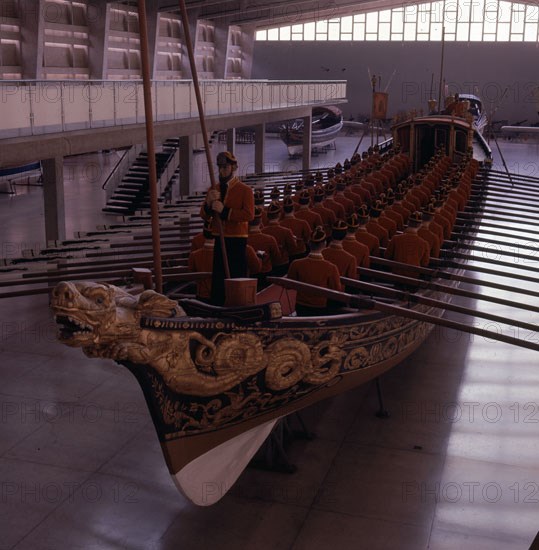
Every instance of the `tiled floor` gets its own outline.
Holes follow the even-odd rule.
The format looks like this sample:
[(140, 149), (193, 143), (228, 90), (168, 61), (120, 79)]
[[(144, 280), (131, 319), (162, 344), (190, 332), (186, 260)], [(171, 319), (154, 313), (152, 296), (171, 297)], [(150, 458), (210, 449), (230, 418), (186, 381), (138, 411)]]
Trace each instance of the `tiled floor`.
[[(539, 529), (539, 357), (536, 352), (436, 328), (424, 345), (405, 362), (384, 376), (383, 383), (390, 419), (380, 420), (373, 415), (377, 404), (372, 384), (321, 403), (304, 414), (317, 439), (295, 442), (289, 452), (299, 471), (291, 476), (247, 469), (229, 494), (211, 508), (196, 508), (179, 495), (170, 479), (141, 392), (132, 375), (111, 361), (88, 359), (80, 351), (56, 344), (45, 296), (1, 300), (0, 435), (0, 548), (32, 549), (264, 549), (325, 550), (329, 547), (346, 549), (527, 550)], [(4, 243), (40, 242), (41, 229), (39, 188), (27, 194), (0, 198)], [(69, 230), (89, 229), (100, 221), (99, 179), (66, 186)], [(538, 176), (536, 144), (503, 144), (509, 165), (516, 171)], [(537, 312), (521, 314), (503, 306), (462, 299), (460, 304), (538, 323)], [(340, 150), (314, 160), (342, 160), (356, 146), (352, 138), (339, 141)], [(268, 158), (277, 165), (289, 162), (277, 143), (268, 143)], [(242, 166), (250, 162), (249, 149), (237, 150)], [(489, 323), (476, 317), (475, 324), (484, 327)], [(535, 334), (519, 334), (537, 342)], [(487, 290), (501, 297), (509, 294)], [(538, 299), (523, 298), (530, 304)]]

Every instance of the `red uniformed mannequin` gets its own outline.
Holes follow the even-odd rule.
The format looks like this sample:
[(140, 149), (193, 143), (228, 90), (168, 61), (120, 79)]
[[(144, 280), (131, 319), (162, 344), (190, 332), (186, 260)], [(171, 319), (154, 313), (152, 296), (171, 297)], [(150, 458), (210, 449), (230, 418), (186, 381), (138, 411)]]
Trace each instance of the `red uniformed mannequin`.
[[(429, 244), (417, 234), (422, 221), (422, 217), (420, 212), (413, 212), (408, 221), (408, 225), (404, 233), (395, 235), (391, 240), (386, 250), (385, 258), (414, 266), (427, 266), (429, 262)], [(416, 270), (396, 267), (393, 270), (396, 274), (408, 276), (417, 276)]]
[(346, 235), (347, 231), (347, 224), (342, 220), (337, 220), (332, 229), (332, 239), (328, 247), (324, 248), (322, 252), (323, 257), (337, 266), (338, 269), (341, 276), (355, 279), (357, 276), (357, 262), (354, 256), (345, 250), (342, 242)]
[(343, 249), (355, 257), (358, 268), (359, 267), (370, 268), (370, 249), (366, 244), (359, 242), (356, 238), (356, 233), (359, 227), (358, 217), (355, 213), (347, 219), (347, 233), (342, 243)]
[(279, 265), (281, 261), (279, 248), (275, 238), (268, 234), (262, 233), (260, 224), (261, 216), (261, 210), (256, 206), (254, 219), (249, 223), (249, 229), (248, 244), (253, 247), (256, 252), (261, 256), (262, 262), (261, 272), (256, 275), (259, 280), (259, 288), (263, 288), (266, 283), (265, 278), (271, 271), (274, 265)]
[(334, 211), (324, 206), (323, 202), (325, 198), (325, 193), (323, 188), (320, 186), (315, 189), (313, 196), (313, 205), (311, 209), (314, 213), (315, 212), (320, 215), (323, 224), (323, 228), (327, 235), (330, 230), (337, 219), (336, 215)]
[(389, 240), (389, 235), (387, 229), (381, 225), (378, 221), (382, 211), (381, 202), (377, 200), (370, 210), (370, 221), (366, 225), (367, 231), (377, 237), (379, 241), (380, 247), (387, 247)]
[(369, 249), (370, 255), (375, 256), (380, 256), (380, 243), (378, 238), (367, 230), (366, 225), (369, 221), (368, 209), (366, 205), (362, 205), (358, 211), (357, 217), (358, 225), (355, 235), (356, 240), (361, 243), (366, 245)]
[[(219, 171), (219, 188), (208, 191), (200, 213), (204, 220), (208, 220), (212, 216), (212, 234), (217, 237), (219, 233), (214, 217), (219, 216), (221, 221), (231, 278), (246, 277), (248, 271), (246, 251), (249, 222), (254, 218), (254, 198), (252, 189), (237, 178), (234, 174), (237, 169), (237, 160), (229, 151), (217, 154), (217, 163)], [(215, 243), (212, 276), (211, 300), (213, 304), (222, 305), (225, 301), (224, 283), (225, 273), (220, 238)]]
[(423, 211), (423, 216), (422, 214), (423, 221), (418, 230), (418, 235), (429, 243), (429, 253), (431, 257), (439, 258), (441, 246), (442, 243), (439, 238), (437, 232), (431, 227), (431, 223), (433, 223), (434, 211), (432, 204), (428, 204)]
[(308, 222), (313, 231), (315, 227), (323, 225), (320, 215), (312, 211), (309, 206), (310, 202), (310, 193), (306, 190), (300, 194), (299, 199), (299, 206), (295, 214), (297, 218), (302, 219)]
[[(339, 272), (336, 266), (323, 258), (322, 252), (325, 247), (326, 236), (322, 228), (318, 226), (312, 234), (310, 242), (310, 252), (307, 257), (293, 261), (290, 266), (288, 273), (288, 278), (298, 281), (323, 287), (324, 288), (341, 291), (341, 286)], [(327, 298), (313, 294), (308, 291), (298, 291), (296, 299), (296, 313), (300, 316), (326, 315), (330, 313), (331, 307), (328, 303)]]
[(297, 218), (296, 217), (294, 211), (294, 203), (291, 197), (286, 197), (283, 203), (283, 216), (281, 220), (281, 226), (290, 229), (294, 234), (296, 241), (296, 247), (292, 256), (296, 258), (306, 255), (311, 233), (310, 227), (307, 221)]
[(291, 256), (295, 253), (296, 247), (296, 240), (292, 231), (288, 228), (281, 225), (279, 221), (281, 214), (281, 206), (276, 202), (272, 202), (268, 207), (267, 213), (268, 215), (268, 225), (262, 229), (262, 233), (268, 234), (274, 237), (279, 247), (280, 257), (279, 263), (273, 265), (272, 274), (276, 276), (281, 276), (286, 274)]

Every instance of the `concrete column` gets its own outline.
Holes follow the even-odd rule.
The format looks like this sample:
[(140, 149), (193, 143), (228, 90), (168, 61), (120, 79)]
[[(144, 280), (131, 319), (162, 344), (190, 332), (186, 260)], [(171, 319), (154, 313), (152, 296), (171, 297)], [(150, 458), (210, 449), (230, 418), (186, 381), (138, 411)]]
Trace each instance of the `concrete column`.
[(251, 25), (242, 25), (242, 40), (241, 44), (242, 58), (242, 78), (247, 79), (251, 79), (253, 60), (253, 54), (255, 38), (255, 27)]
[(215, 24), (215, 49), (214, 72), (214, 77), (217, 79), (226, 79), (226, 71), (228, 54), (229, 32), (229, 25), (218, 21)]
[(21, 65), (22, 79), (35, 79), (39, 80), (43, 79), (44, 28), (45, 0), (25, 0), (20, 14), (21, 36)]
[(66, 238), (63, 173), (63, 157), (57, 157), (53, 158), (42, 160), (45, 228), (45, 237), (46, 241), (55, 240), (63, 240)]
[(90, 3), (88, 6), (87, 18), (89, 34), (88, 60), (89, 76), (90, 79), (103, 80), (107, 79), (108, 63), (108, 44), (111, 13), (111, 3), (98, 3), (94, 4)]
[(159, 18), (157, 0), (146, 0), (147, 21), (148, 27), (147, 31), (148, 37), (148, 46), (149, 66), (150, 78), (154, 80), (158, 64), (157, 59), (158, 42), (159, 26)]
[[(196, 52), (197, 34), (197, 23), (199, 10), (193, 9), (195, 10), (188, 10), (189, 26), (190, 35), (194, 53)], [(184, 36), (182, 42), (182, 55), (181, 68), (182, 74), (184, 79), (191, 79), (192, 75), (186, 43)], [(185, 37), (185, 31), (183, 31), (184, 35)]]
[(265, 160), (265, 123), (263, 123), (255, 126), (255, 173), (259, 173), (264, 172)]
[(303, 117), (304, 128), (303, 137), (303, 143), (302, 166), (302, 170), (309, 170), (311, 166), (311, 145), (312, 123), (312, 115), (308, 115), (310, 116)]
[(235, 154), (236, 136), (236, 129), (234, 128), (229, 128), (226, 132), (226, 144), (227, 150), (233, 154)]
[(180, 157), (179, 166), (180, 195), (185, 196), (190, 195), (192, 188), (191, 184), (193, 176), (193, 136), (180, 136), (179, 141)]

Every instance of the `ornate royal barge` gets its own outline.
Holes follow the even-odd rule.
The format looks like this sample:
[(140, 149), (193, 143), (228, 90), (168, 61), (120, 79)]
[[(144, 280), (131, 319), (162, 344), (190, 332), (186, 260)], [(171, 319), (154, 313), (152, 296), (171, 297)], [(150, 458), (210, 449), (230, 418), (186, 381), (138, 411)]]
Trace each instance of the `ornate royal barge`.
[[(422, 344), (435, 324), (444, 314), (443, 304), (450, 302), (452, 294), (428, 287), (427, 281), (415, 294), (438, 302), (416, 303), (408, 292), (398, 300), (371, 300), (368, 292), (360, 295), (344, 295), (349, 309), (342, 313), (326, 317), (300, 317), (282, 314), (294, 310), (294, 292), (285, 278), (272, 298), (250, 307), (217, 308), (189, 299), (178, 302), (148, 289), (136, 296), (111, 285), (88, 282), (62, 282), (52, 292), (51, 306), (59, 327), (59, 339), (64, 344), (82, 348), (86, 356), (111, 358), (133, 372), (142, 389), (170, 472), (179, 489), (196, 504), (209, 505), (220, 499), (232, 485), (268, 435), (279, 418), (374, 379), (401, 362)], [(447, 154), (457, 162), (463, 158), (472, 141), (474, 129), (468, 121), (440, 115), (436, 120), (416, 116), (396, 124), (394, 134), (404, 152), (411, 155), (416, 169), (424, 164), (424, 148), (431, 149), (428, 135), (434, 135)], [(204, 489), (208, 483), (220, 488), (209, 495)]]

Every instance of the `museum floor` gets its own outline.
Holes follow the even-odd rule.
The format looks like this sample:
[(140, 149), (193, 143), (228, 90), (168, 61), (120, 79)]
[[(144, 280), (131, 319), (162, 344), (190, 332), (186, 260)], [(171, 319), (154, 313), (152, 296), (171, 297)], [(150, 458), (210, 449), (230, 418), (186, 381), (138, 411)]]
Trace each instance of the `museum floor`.
[[(212, 508), (194, 507), (178, 492), (169, 475), (140, 388), (130, 373), (110, 360), (86, 358), (80, 350), (58, 345), (45, 296), (1, 300), (0, 429), (0, 548), (23, 550), (81, 549), (200, 550), (204, 549), (391, 550), (527, 550), (539, 530), (539, 367), (538, 353), (444, 329), (434, 329), (426, 343), (407, 360), (383, 377), (386, 404), (392, 417), (382, 420), (374, 416), (377, 405), (375, 386), (370, 384), (321, 403), (303, 414), (316, 439), (292, 442), (289, 453), (298, 471), (291, 475), (247, 469), (229, 493)], [(103, 200), (101, 185), (111, 161), (106, 156), (97, 155), (66, 160), (66, 209), (68, 236), (111, 219), (100, 213)], [(0, 195), (4, 255), (41, 242), (43, 222), (41, 188), (18, 188), (15, 196)], [(538, 144), (502, 143), (511, 170), (539, 177)], [(339, 138), (336, 150), (313, 158), (313, 165), (329, 165), (350, 155), (358, 138)], [(273, 171), (290, 164), (283, 145), (268, 139), (267, 160)], [(511, 309), (463, 299), (457, 303), (511, 317)], [(253, 146), (241, 145), (237, 150), (242, 174), (247, 172)], [(525, 319), (538, 324), (537, 313)], [(199, 189), (205, 186), (201, 167)], [(202, 166), (202, 155), (197, 155), (196, 166)], [(536, 340), (537, 334), (519, 336)], [(488, 323), (476, 318), (478, 327)]]

